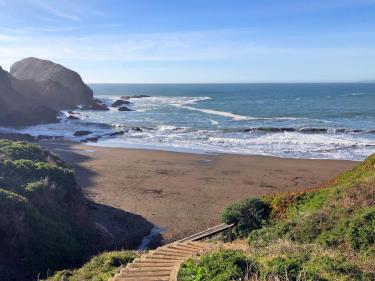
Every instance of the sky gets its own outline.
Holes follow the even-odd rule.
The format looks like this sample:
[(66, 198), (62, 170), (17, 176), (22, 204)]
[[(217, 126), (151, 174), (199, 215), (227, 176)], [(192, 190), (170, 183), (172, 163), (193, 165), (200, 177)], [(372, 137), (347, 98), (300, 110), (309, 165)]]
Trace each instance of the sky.
[(54, 61), (79, 72), (85, 81), (91, 83), (225, 83), (248, 82), (343, 82), (375, 80), (375, 0), (173, 0), (44, 0), (0, 0), (0, 65), (8, 70), (13, 62), (31, 56)]

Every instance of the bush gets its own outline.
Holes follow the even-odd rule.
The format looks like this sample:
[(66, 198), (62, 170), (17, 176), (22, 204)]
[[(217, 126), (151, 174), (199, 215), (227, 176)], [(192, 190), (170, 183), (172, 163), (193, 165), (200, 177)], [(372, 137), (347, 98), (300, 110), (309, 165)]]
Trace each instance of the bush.
[(37, 146), (29, 143), (23, 142), (16, 142), (5, 140), (0, 140), (0, 159), (5, 160), (13, 160), (26, 159), (33, 160), (35, 159), (42, 160), (41, 153), (41, 149)]
[(69, 281), (108, 281), (112, 277), (119, 271), (120, 267), (125, 266), (129, 263), (133, 261), (137, 256), (134, 252), (124, 251), (118, 251), (116, 252), (110, 252), (104, 253), (95, 257), (88, 262), (79, 269), (73, 270), (65, 270), (58, 272), (52, 277), (47, 280), (50, 281), (62, 281), (60, 280)]
[(296, 281), (302, 274), (302, 266), (303, 262), (300, 258), (294, 257), (276, 257), (270, 261), (268, 265), (270, 271), (262, 273), (262, 275), (264, 275), (268, 277), (277, 277), (279, 280), (284, 281)]
[(249, 198), (233, 204), (228, 207), (223, 211), (222, 216), (222, 221), (225, 223), (230, 224), (234, 223), (235, 225), (234, 232), (237, 237), (243, 237), (249, 234), (251, 231), (259, 228), (266, 224), (271, 212), (271, 209), (269, 204), (257, 198)]
[(43, 149), (37, 145), (25, 142), (17, 142), (5, 140), (0, 140), (0, 160), (18, 160), (22, 159), (36, 161), (47, 162), (54, 165), (63, 166), (63, 161), (53, 154)]
[(34, 162), (30, 160), (25, 160), (21, 160), (9, 161), (0, 162), (0, 185), (9, 189), (20, 191), (22, 190), (24, 185), (30, 182), (38, 181), (45, 178), (48, 178), (50, 182), (55, 183), (58, 187), (62, 187), (64, 190), (68, 190), (76, 186), (76, 182), (73, 174), (71, 170), (65, 168), (54, 166), (44, 162)]
[(340, 256), (333, 257), (327, 256), (320, 256), (311, 260), (304, 268), (304, 273), (308, 280), (322, 280), (326, 281), (335, 280), (374, 280), (374, 275), (366, 273), (357, 266), (352, 263), (348, 262), (344, 257)]
[(240, 280), (244, 278), (248, 274), (254, 273), (258, 271), (258, 266), (243, 253), (239, 251), (227, 250), (222, 250), (220, 251), (211, 253), (205, 255), (198, 260), (191, 259), (187, 261), (182, 265), (178, 275), (178, 281), (217, 281)]
[(375, 244), (375, 206), (363, 213), (357, 216), (349, 223), (349, 227), (347, 231), (347, 238), (350, 245), (354, 250), (362, 250), (366, 251)]

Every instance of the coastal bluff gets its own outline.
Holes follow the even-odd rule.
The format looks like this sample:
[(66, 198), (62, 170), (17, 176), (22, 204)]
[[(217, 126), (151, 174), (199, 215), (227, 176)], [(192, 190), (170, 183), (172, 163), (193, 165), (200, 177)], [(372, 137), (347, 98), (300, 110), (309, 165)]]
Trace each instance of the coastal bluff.
[(0, 67), (0, 126), (19, 126), (58, 122), (58, 116), (60, 110), (74, 109), (81, 106), (91, 110), (106, 110), (105, 105), (101, 104), (93, 98), (93, 92), (83, 81), (81, 77), (78, 73), (63, 66), (50, 61), (29, 57), (16, 62), (12, 65), (9, 73)]

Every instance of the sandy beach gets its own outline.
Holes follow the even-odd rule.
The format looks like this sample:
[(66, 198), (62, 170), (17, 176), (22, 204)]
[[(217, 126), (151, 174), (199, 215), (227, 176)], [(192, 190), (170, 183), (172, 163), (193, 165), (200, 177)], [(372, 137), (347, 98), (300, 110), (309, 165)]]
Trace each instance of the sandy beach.
[[(167, 241), (178, 239), (219, 223), (221, 211), (229, 204), (242, 198), (265, 195), (269, 193), (306, 188), (313, 188), (321, 185), (338, 174), (355, 166), (357, 162), (350, 161), (285, 159), (272, 157), (258, 156), (193, 154), (149, 150), (99, 147), (83, 145), (78, 143), (45, 141), (40, 144), (51, 150), (65, 160), (70, 167), (74, 168), (79, 183), (88, 198), (100, 206), (105, 206), (113, 210), (123, 211), (127, 214), (134, 214), (136, 219), (128, 221), (135, 234), (137, 229), (142, 228), (142, 221), (155, 225), (164, 229), (163, 238)], [(101, 216), (102, 209), (93, 208), (96, 216), (108, 221), (110, 218)]]

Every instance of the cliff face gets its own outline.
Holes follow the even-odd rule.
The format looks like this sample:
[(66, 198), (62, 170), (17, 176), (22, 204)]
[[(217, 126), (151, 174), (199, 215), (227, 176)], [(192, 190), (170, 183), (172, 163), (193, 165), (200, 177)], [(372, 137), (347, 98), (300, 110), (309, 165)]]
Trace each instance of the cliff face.
[[(63, 66), (50, 61), (33, 58), (26, 58), (13, 64), (10, 69), (10, 72), (12, 76), (20, 80), (31, 80), (41, 82), (41, 89), (47, 91), (49, 87), (54, 87), (53, 96), (60, 99), (62, 95), (66, 100), (65, 103), (76, 105), (87, 105), (92, 103), (93, 97), (93, 92), (82, 80), (79, 74)], [(41, 95), (42, 100), (45, 95)], [(47, 98), (52, 98), (49, 94)]]

